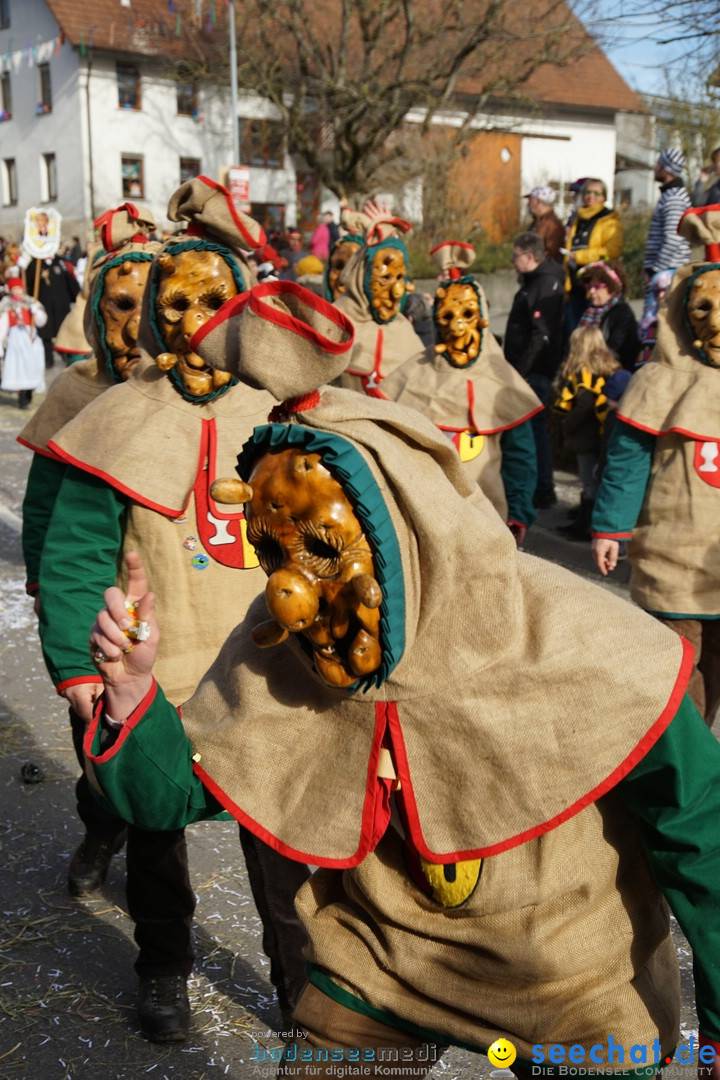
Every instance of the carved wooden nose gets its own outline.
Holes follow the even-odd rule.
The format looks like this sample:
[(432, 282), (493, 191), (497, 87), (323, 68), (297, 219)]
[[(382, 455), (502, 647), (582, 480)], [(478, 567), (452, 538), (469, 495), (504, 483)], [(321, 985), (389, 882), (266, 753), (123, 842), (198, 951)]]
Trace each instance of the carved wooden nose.
[(319, 608), (319, 599), (310, 581), (299, 570), (292, 568), (281, 568), (273, 573), (269, 579), (266, 588), (266, 603), (271, 614), (282, 626), (291, 631), (296, 632), (307, 628), (316, 620)]

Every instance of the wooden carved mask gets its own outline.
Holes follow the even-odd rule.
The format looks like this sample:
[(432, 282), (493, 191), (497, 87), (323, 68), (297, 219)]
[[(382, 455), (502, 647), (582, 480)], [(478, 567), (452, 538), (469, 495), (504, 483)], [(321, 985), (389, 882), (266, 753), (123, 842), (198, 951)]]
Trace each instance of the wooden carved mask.
[(99, 310), (104, 328), (104, 338), (115, 372), (123, 381), (127, 379), (140, 358), (140, 352), (137, 346), (137, 339), (143, 295), (152, 263), (149, 259), (144, 261), (125, 261), (118, 266), (110, 267), (104, 275)]
[(316, 670), (330, 686), (346, 687), (377, 670), (381, 663), (380, 622), (381, 589), (375, 578), (373, 554), (361, 524), (340, 484), (323, 465), (320, 455), (295, 448), (264, 455), (255, 465), (247, 486), (238, 481), (229, 482), (244, 489), (249, 541), (254, 545), (260, 564), (268, 576), (266, 602), (274, 621), (257, 628), (253, 636), (258, 645), (273, 645), (295, 633), (302, 633), (311, 645)]
[(368, 287), (375, 321), (382, 323), (390, 322), (400, 313), (402, 302), (407, 291), (412, 291), (406, 283), (407, 270), (404, 252), (398, 248), (389, 246), (381, 246), (370, 256), (370, 269)]
[(221, 254), (215, 251), (195, 249), (172, 255), (166, 252), (158, 256), (159, 284), (156, 301), (157, 322), (164, 343), (168, 351), (159, 355), (156, 362), (163, 371), (174, 368), (180, 377), (186, 392), (195, 397), (202, 397), (228, 384), (232, 377), (230, 373), (216, 370), (206, 365), (200, 356), (190, 351), (188, 345), (193, 334), (213, 316), (225, 301), (237, 294), (237, 288), (231, 269)]
[(339, 283), (339, 278), (348, 262), (361, 245), (357, 241), (341, 240), (334, 247), (330, 255), (327, 280), (331, 298), (333, 301), (345, 291), (346, 285)]
[(434, 349), (438, 353), (445, 353), (446, 357), (453, 366), (464, 367), (475, 361), (480, 351), (481, 343), (481, 331), (489, 325), (488, 320), (481, 316), (479, 300), (476, 290), (468, 283), (457, 282), (437, 289), (434, 317), (440, 340)]
[(720, 367), (720, 270), (714, 269), (700, 274), (694, 279), (687, 294), (686, 307), (687, 316), (695, 338), (693, 342), (694, 348), (702, 350), (710, 366)]

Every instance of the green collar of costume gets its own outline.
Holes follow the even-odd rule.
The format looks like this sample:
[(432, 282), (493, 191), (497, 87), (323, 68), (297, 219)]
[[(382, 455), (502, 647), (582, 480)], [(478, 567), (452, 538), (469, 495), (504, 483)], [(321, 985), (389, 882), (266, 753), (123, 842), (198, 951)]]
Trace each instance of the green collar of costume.
[[(686, 283), (682, 307), (685, 326), (689, 333), (691, 342), (695, 340), (695, 333), (690, 322), (687, 311), (688, 299), (694, 282), (703, 274), (712, 270), (720, 270), (720, 263), (708, 263), (703, 265), (693, 273)], [(693, 346), (694, 350), (703, 364), (714, 369), (716, 365), (711, 363), (704, 349)]]
[[(372, 305), (373, 295), (370, 289), (370, 282), (372, 271), (372, 263), (374, 255), (385, 248), (395, 248), (403, 254), (407, 273), (409, 258), (406, 246), (403, 240), (397, 237), (391, 237), (375, 245), (366, 246), (364, 253), (365, 263), (363, 282), (363, 291), (369, 303), (369, 310), (374, 321), (380, 325), (386, 325), (394, 321), (397, 315), (388, 320), (380, 320), (376, 315), (375, 310)], [(400, 301), (399, 312), (404, 311), (407, 293), (405, 293)]]
[[(270, 424), (256, 428), (238, 457), (237, 473), (247, 481), (257, 459), (268, 452), (298, 447), (321, 455), (324, 464), (343, 487), (355, 510), (372, 547), (377, 579), (383, 594), (380, 616), (382, 662), (377, 671), (347, 688), (348, 693), (381, 686), (397, 665), (403, 654), (405, 645), (405, 595), (399, 543), (381, 492), (365, 460), (352, 443), (344, 438), (298, 424)], [(302, 635), (296, 635), (298, 642), (307, 648)]]
[(93, 287), (92, 302), (92, 314), (99, 331), (99, 339), (102, 351), (105, 367), (114, 384), (118, 384), (123, 381), (114, 368), (112, 356), (106, 344), (105, 335), (106, 328), (100, 307), (104, 289), (104, 279), (108, 271), (127, 262), (152, 262), (153, 254), (149, 252), (134, 251), (120, 254), (108, 260), (99, 270), (97, 280)]
[[(477, 295), (480, 318), (486, 318), (486, 312), (483, 305), (481, 293), (475, 278), (469, 274), (458, 278), (443, 280), (438, 287), (445, 289), (452, 285), (458, 284), (471, 286)], [(485, 339), (485, 328), (480, 328), (480, 345), (477, 356), (466, 364), (456, 364), (451, 358), (446, 348), (441, 355), (446, 362), (452, 367), (465, 370), (476, 364), (482, 352)], [(433, 323), (437, 328), (437, 321), (436, 316), (439, 299), (436, 293), (433, 305)]]
[[(164, 249), (165, 254), (176, 255), (187, 250), (216, 251), (229, 266), (239, 293), (245, 292), (247, 287), (237, 260), (229, 248), (203, 239), (187, 239), (171, 244)], [(192, 404), (203, 405), (221, 396), (237, 383), (238, 379), (234, 375), (229, 383), (206, 395), (194, 396), (187, 392), (181, 378), (173, 368), (168, 374), (172, 384), (184, 399)], [(156, 316), (156, 306), (159, 274), (153, 271), (149, 284), (149, 321), (160, 353), (166, 351)]]

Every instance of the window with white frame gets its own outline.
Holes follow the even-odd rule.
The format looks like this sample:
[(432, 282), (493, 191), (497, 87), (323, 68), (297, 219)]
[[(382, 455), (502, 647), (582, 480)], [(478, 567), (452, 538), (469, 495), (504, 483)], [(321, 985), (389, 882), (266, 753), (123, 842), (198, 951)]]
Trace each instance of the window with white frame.
[(121, 158), (122, 192), (125, 198), (144, 198), (144, 179), (143, 158), (124, 154)]
[(58, 196), (57, 187), (57, 178), (56, 157), (54, 153), (46, 153), (42, 155), (41, 176), (41, 185), (43, 197), (43, 201), (56, 201)]
[(3, 202), (5, 206), (16, 205), (18, 201), (17, 172), (16, 160), (13, 158), (8, 158), (3, 160)]
[(39, 92), (37, 110), (37, 114), (50, 113), (52, 110), (52, 92), (50, 70), (49, 62), (38, 65), (39, 85)]

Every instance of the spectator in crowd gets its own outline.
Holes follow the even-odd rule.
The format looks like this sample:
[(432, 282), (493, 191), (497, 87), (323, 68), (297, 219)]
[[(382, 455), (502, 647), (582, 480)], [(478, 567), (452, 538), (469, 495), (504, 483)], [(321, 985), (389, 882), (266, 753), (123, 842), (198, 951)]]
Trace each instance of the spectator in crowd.
[(660, 185), (660, 198), (654, 210), (650, 223), (643, 261), (645, 290), (643, 316), (653, 305), (653, 282), (656, 274), (669, 269), (674, 269), (690, 261), (691, 253), (689, 242), (677, 233), (681, 217), (691, 205), (690, 197), (681, 179), (686, 164), (683, 152), (674, 147), (662, 150), (655, 166), (655, 179)]
[(279, 277), (286, 280), (297, 280), (297, 274), (296, 267), (299, 260), (305, 257), (308, 253), (303, 246), (303, 236), (299, 229), (288, 229), (286, 235), (287, 247), (282, 253), (287, 260), (288, 265), (280, 270)]
[(52, 368), (54, 361), (54, 351), (53, 340), (58, 332), (62, 323), (80, 291), (79, 286), (73, 271), (65, 260), (59, 254), (50, 258), (40, 259), (32, 258), (26, 270), (26, 287), (29, 294), (39, 300), (47, 314), (47, 321), (38, 331), (43, 342), (46, 368)]
[(692, 196), (692, 206), (699, 207), (720, 203), (720, 145), (712, 151), (710, 164), (705, 166), (701, 170), (700, 175), (693, 189)]
[[(562, 267), (546, 255), (542, 238), (533, 232), (525, 232), (514, 238), (512, 259), (521, 284), (513, 301), (507, 324), (504, 342), (505, 357), (527, 381), (543, 405), (548, 405), (552, 384), (561, 360), (564, 296)], [(541, 411), (531, 419), (536, 449), (538, 476), (534, 499), (535, 507), (548, 508), (557, 501), (553, 480), (551, 447), (546, 417)]]
[(597, 326), (601, 331), (607, 347), (615, 354), (623, 367), (630, 371), (634, 370), (640, 348), (639, 331), (637, 321), (630, 305), (624, 297), (627, 287), (627, 281), (624, 269), (618, 261), (607, 263), (600, 261), (583, 267), (578, 276), (585, 288), (589, 303), (580, 319), (579, 326)]
[(327, 223), (325, 219), (326, 215), (322, 214), (318, 216), (316, 227), (311, 236), (308, 245), (308, 250), (311, 255), (322, 260), (323, 264), (328, 261), (331, 244), (330, 241), (330, 232)]
[(607, 187), (601, 179), (591, 177), (586, 180), (581, 190), (581, 204), (578, 208), (576, 217), (569, 230), (566, 245), (566, 278), (565, 287), (567, 295), (566, 330), (567, 335), (575, 328), (586, 305), (585, 289), (578, 277), (578, 270), (589, 263), (618, 259), (622, 253), (623, 239), (623, 227), (617, 211), (607, 206)]
[(546, 254), (560, 263), (563, 261), (562, 249), (565, 241), (565, 230), (562, 223), (555, 213), (553, 208), (556, 200), (556, 193), (552, 187), (546, 186), (535, 186), (525, 197), (528, 201), (528, 209), (533, 221), (529, 230), (536, 233), (543, 239)]

